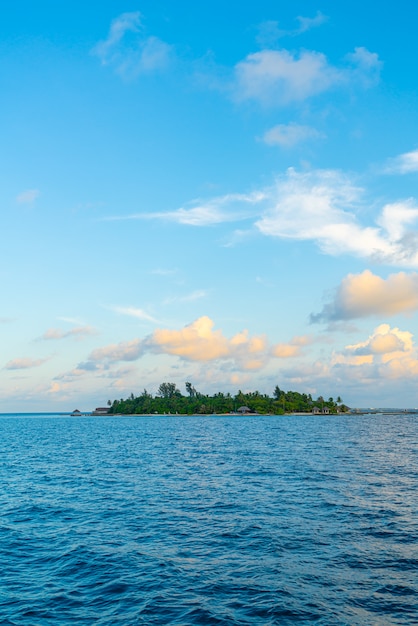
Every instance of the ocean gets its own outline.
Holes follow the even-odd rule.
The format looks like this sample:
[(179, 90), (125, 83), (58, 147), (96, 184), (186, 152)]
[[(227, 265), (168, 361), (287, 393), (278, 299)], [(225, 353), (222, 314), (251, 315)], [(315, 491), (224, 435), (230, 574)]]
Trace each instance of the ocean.
[(418, 624), (418, 415), (400, 415), (279, 416), (186, 416), (76, 417), (53, 415), (0, 416), (0, 622), (1, 626), (82, 625), (280, 625), (293, 624), (350, 625)]

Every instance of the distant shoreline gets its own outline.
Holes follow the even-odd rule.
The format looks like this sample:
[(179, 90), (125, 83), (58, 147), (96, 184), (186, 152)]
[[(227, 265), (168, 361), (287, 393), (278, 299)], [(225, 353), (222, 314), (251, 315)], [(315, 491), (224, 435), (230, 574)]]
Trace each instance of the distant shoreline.
[(237, 412), (219, 413), (129, 413), (112, 413), (96, 415), (91, 411), (80, 412), (80, 414), (74, 415), (73, 412), (52, 411), (21, 412), (17, 411), (1, 412), (0, 417), (21, 417), (28, 416), (73, 417), (79, 418), (92, 417), (108, 418), (113, 417), (211, 417), (267, 417), (302, 416), (323, 417), (325, 416), (335, 418), (341, 416), (347, 416), (396, 415), (402, 414), (407, 415), (418, 415), (418, 409), (403, 409), (383, 408), (381, 409), (352, 409), (351, 411), (331, 414), (317, 414), (310, 412), (287, 412), (282, 414), (260, 413), (246, 413), (242, 414)]

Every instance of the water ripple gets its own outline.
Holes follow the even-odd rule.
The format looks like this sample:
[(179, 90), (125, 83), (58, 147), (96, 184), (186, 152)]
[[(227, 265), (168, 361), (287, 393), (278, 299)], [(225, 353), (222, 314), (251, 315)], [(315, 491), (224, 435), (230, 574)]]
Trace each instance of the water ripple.
[(418, 611), (417, 558), (417, 423), (414, 416), (266, 417), (142, 417), (128, 418), (0, 417), (0, 494), (0, 624), (16, 626), (91, 624), (98, 625), (274, 625), (278, 624), (365, 625), (416, 624)]

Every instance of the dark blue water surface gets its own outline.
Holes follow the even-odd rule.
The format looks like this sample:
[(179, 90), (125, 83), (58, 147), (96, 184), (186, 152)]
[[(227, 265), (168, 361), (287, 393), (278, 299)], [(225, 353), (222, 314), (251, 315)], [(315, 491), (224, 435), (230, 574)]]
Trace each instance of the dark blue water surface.
[(0, 417), (0, 625), (105, 625), (286, 624), (385, 625), (418, 623), (418, 464), (417, 459), (418, 417), (414, 415), (274, 417), (92, 417), (76, 418), (53, 416)]

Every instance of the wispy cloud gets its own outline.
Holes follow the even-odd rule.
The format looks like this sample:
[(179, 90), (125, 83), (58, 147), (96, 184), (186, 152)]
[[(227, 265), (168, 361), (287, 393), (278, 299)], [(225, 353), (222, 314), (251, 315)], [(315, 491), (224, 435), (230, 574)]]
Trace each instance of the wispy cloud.
[(258, 27), (258, 34), (256, 38), (259, 44), (263, 46), (267, 46), (275, 44), (280, 38), (287, 36), (294, 37), (302, 34), (325, 23), (328, 19), (327, 16), (318, 11), (314, 17), (310, 17), (298, 16), (296, 19), (299, 25), (295, 28), (291, 29), (284, 29), (280, 28), (279, 22), (274, 20), (268, 20), (261, 23)]
[(377, 53), (373, 53), (364, 47), (356, 47), (353, 53), (346, 54), (346, 59), (352, 66), (351, 70), (348, 70), (348, 76), (352, 82), (357, 82), (361, 84), (366, 88), (376, 85), (380, 80), (380, 75), (383, 65), (382, 61), (379, 58)]
[(85, 326), (84, 322), (81, 319), (77, 318), (62, 316), (58, 316), (57, 319), (64, 322), (77, 326)]
[(17, 370), (34, 368), (40, 366), (48, 360), (48, 358), (39, 359), (27, 358), (17, 358), (7, 362), (4, 369), (13, 370)]
[(257, 28), (258, 32), (256, 38), (257, 42), (263, 47), (270, 47), (274, 46), (279, 39), (284, 36), (290, 32), (280, 28), (279, 22), (275, 20), (266, 20), (259, 24)]
[(286, 148), (290, 148), (300, 143), (308, 140), (321, 138), (325, 136), (315, 129), (309, 126), (296, 124), (297, 123), (291, 123), (287, 124), (279, 124), (266, 131), (261, 140), (268, 145), (273, 146), (277, 145)]
[(115, 48), (123, 39), (127, 33), (131, 32), (136, 33), (140, 32), (141, 20), (141, 13), (138, 11), (134, 12), (126, 12), (120, 15), (116, 19), (112, 20), (107, 38), (96, 45), (92, 52), (102, 60), (102, 64), (106, 64), (112, 55)]
[(317, 27), (323, 24), (328, 21), (328, 17), (319, 11), (318, 10), (316, 14), (313, 18), (300, 16), (296, 18), (299, 23), (299, 28), (295, 30), (295, 34), (300, 34)]
[(264, 199), (263, 191), (246, 194), (229, 194), (211, 199), (205, 202), (197, 201), (195, 205), (188, 208), (180, 208), (173, 211), (158, 212), (152, 213), (142, 213), (125, 216), (113, 216), (104, 219), (107, 221), (130, 220), (148, 220), (153, 219), (169, 221), (192, 226), (209, 226), (223, 223), (248, 219), (254, 215), (254, 210), (248, 210), (248, 206), (256, 205)]
[(20, 204), (31, 204), (39, 197), (40, 193), (38, 189), (29, 189), (20, 193), (16, 198), (16, 202)]
[(399, 174), (405, 174), (414, 173), (418, 172), (418, 150), (415, 150), (402, 154), (395, 158), (389, 160), (386, 166), (385, 171), (386, 173)]
[(130, 306), (126, 307), (114, 306), (115, 307), (110, 307), (113, 311), (119, 314), (128, 316), (136, 318), (140, 320), (155, 323), (159, 321), (142, 309)]
[(58, 340), (67, 338), (72, 337), (80, 340), (87, 336), (91, 336), (97, 334), (97, 331), (93, 328), (89, 326), (79, 326), (68, 331), (64, 331), (60, 329), (52, 328), (48, 329), (40, 338), (42, 340)]
[[(377, 214), (374, 201), (368, 202), (365, 190), (356, 185), (353, 178), (337, 170), (316, 170), (298, 171), (290, 167), (285, 174), (278, 176), (273, 185), (245, 194), (230, 194), (208, 200), (203, 204), (187, 209), (182, 208), (175, 211), (149, 213), (112, 219), (163, 219), (185, 225), (203, 227), (247, 220), (252, 224), (252, 230), (238, 230), (225, 245), (230, 246), (237, 240), (254, 232), (271, 237), (288, 240), (314, 241), (323, 253), (336, 256), (346, 254), (378, 263), (409, 268), (418, 267), (418, 202), (412, 198), (384, 205)], [(361, 223), (360, 217), (373, 213), (368, 223)]]
[(173, 55), (173, 47), (155, 36), (145, 36), (143, 33), (141, 12), (137, 11), (123, 13), (112, 21), (107, 38), (99, 43), (93, 48), (92, 53), (100, 59), (103, 65), (108, 65), (114, 68), (117, 73), (126, 78), (134, 78), (140, 74), (153, 72), (166, 68)]
[(196, 290), (190, 293), (191, 294), (173, 296), (165, 299), (164, 304), (171, 304), (177, 302), (191, 302), (207, 297), (208, 292), (202, 289)]
[(372, 316), (391, 316), (401, 313), (410, 313), (418, 310), (418, 273), (414, 272), (409, 274), (402, 272), (390, 275), (386, 280), (374, 274), (370, 270), (366, 270), (360, 274), (355, 275), (351, 274), (344, 278), (337, 290), (331, 302), (327, 303), (319, 314), (311, 314), (311, 322), (328, 322), (361, 318)]
[(161, 219), (187, 225), (196, 226), (207, 226), (235, 220), (236, 218), (226, 212), (221, 211), (215, 203), (211, 205), (202, 205), (187, 209), (181, 208), (174, 211), (165, 212), (143, 215), (142, 218), (153, 219)]

